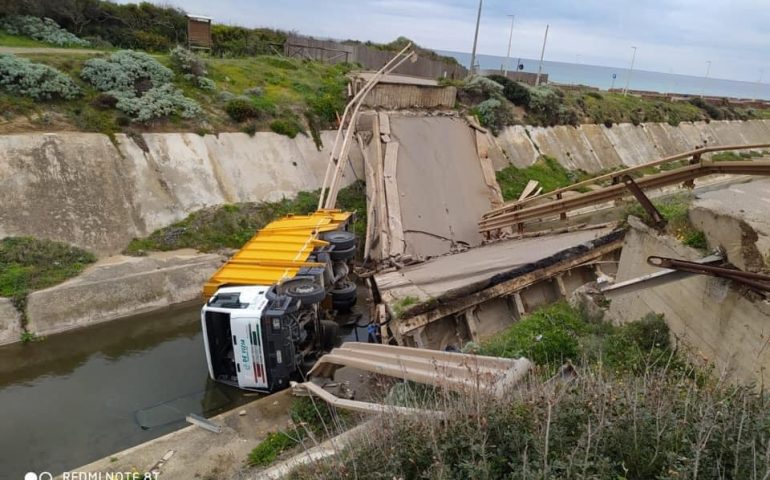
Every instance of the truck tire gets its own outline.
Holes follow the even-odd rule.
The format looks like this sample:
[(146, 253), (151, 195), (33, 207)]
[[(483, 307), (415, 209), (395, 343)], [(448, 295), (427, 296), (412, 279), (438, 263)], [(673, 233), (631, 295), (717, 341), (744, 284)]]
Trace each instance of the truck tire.
[(337, 311), (342, 313), (346, 313), (350, 312), (357, 302), (357, 296), (349, 299), (343, 300), (333, 300), (332, 305), (333, 309)]
[(353, 299), (357, 297), (357, 287), (355, 283), (346, 279), (345, 281), (341, 282), (342, 286), (339, 288), (335, 288), (331, 290), (332, 300), (335, 301), (343, 301)]
[(328, 242), (335, 247), (335, 250), (347, 250), (351, 248), (351, 247), (355, 247), (356, 239), (355, 235), (351, 232), (339, 230), (340, 231), (335, 231), (329, 232), (324, 235), (324, 240)]
[(328, 351), (337, 346), (339, 342), (339, 326), (336, 322), (328, 320), (321, 320), (321, 343), (322, 349)]
[(323, 301), (326, 296), (326, 292), (324, 288), (311, 280), (303, 279), (294, 279), (284, 282), (283, 286), (285, 293), (288, 297), (299, 299), (303, 306), (311, 305)]
[(335, 245), (335, 249), (330, 252), (330, 257), (332, 261), (346, 261), (354, 258), (356, 253), (356, 245), (344, 250), (337, 250), (337, 247)]

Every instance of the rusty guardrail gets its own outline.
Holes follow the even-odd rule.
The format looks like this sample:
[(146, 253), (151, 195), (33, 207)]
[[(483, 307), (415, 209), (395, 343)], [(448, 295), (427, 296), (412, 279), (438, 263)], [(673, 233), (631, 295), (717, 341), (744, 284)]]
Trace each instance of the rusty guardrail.
[[(569, 198), (561, 198), (564, 192), (610, 180), (617, 182), (626, 175), (640, 170), (691, 157), (690, 165), (637, 179), (636, 183), (642, 190), (656, 188), (683, 182), (690, 182), (699, 177), (714, 174), (761, 175), (770, 175), (770, 161), (705, 161), (700, 158), (704, 153), (734, 150), (745, 150), (770, 147), (770, 144), (752, 144), (754, 145), (712, 147), (694, 150), (604, 175), (544, 194), (507, 204), (492, 210), (483, 216), (479, 224), (479, 232), (486, 233), (516, 225), (521, 232), (525, 222), (559, 214), (564, 219), (568, 211), (621, 198), (630, 194), (625, 183), (615, 183), (587, 193), (578, 194)], [(542, 203), (531, 204), (539, 199)]]
[(649, 168), (659, 166), (671, 162), (691, 158), (690, 164), (699, 163), (703, 154), (726, 151), (747, 150), (770, 148), (770, 143), (761, 143), (763, 144), (733, 145), (704, 147), (666, 157), (653, 161), (605, 174), (545, 193), (520, 200), (508, 202), (483, 214), (482, 219), (488, 218), (520, 208), (524, 205), (540, 200), (551, 198), (556, 199), (563, 193), (592, 185), (609, 180), (613, 181), (621, 176)]

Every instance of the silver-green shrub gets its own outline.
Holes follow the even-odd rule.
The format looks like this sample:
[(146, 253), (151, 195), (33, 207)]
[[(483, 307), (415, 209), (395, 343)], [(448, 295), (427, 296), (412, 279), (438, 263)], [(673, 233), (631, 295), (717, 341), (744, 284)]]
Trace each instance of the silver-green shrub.
[(122, 50), (112, 54), (107, 58), (98, 58), (87, 60), (81, 73), (81, 77), (102, 91), (134, 89), (139, 80), (150, 80), (154, 88), (170, 82), (173, 77), (173, 72), (146, 53), (129, 50)]
[(161, 86), (152, 88), (139, 97), (123, 91), (113, 91), (109, 93), (118, 99), (116, 107), (138, 121), (145, 122), (158, 118), (169, 116), (177, 113), (184, 118), (192, 118), (202, 113), (202, 109), (198, 103), (182, 94), (182, 92), (169, 83)]
[(33, 98), (39, 100), (44, 100), (58, 98), (71, 99), (81, 95), (80, 89), (70, 77), (50, 66), (34, 63), (26, 59), (20, 58), (10, 54), (0, 54), (0, 88), (12, 93)]
[(170, 51), (170, 59), (174, 68), (182, 73), (191, 74), (198, 77), (205, 76), (207, 73), (206, 63), (197, 55), (193, 52), (181, 46), (178, 46)]
[(31, 16), (14, 15), (0, 19), (0, 29), (4, 30), (11, 35), (17, 35), (26, 36), (41, 41), (61, 46), (80, 46), (85, 47), (91, 45), (88, 41), (81, 39), (64, 29), (60, 28), (58, 24), (53, 20), (49, 18), (42, 18)]
[[(80, 76), (96, 87), (117, 99), (116, 108), (124, 112), (134, 120), (142, 122), (175, 114), (188, 118), (192, 118), (201, 113), (202, 109), (198, 103), (187, 97), (170, 83), (173, 77), (173, 72), (145, 53), (128, 50), (115, 52), (108, 59), (94, 59), (87, 61)], [(149, 82), (149, 88), (142, 83)]]

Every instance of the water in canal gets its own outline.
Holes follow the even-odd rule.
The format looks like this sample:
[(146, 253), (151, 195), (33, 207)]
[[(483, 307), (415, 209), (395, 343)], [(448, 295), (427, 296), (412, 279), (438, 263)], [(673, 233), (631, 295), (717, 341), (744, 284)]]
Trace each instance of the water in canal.
[(0, 479), (21, 479), (27, 471), (49, 471), (54, 474), (79, 466), (185, 426), (185, 415), (195, 413), (210, 416), (254, 399), (235, 389), (211, 382), (208, 377), (199, 321), (200, 303), (196, 303), (111, 322), (68, 333), (52, 336), (40, 342), (0, 347)]

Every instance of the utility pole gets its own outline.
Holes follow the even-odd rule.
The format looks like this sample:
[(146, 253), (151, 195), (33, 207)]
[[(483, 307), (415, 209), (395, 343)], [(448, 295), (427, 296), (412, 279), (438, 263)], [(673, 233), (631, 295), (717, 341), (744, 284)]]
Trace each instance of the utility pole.
[(479, 0), (479, 4), (476, 25), (473, 46), (471, 58), (471, 63), (469, 71), (472, 76), (475, 72), (476, 57), (477, 43), (479, 30), (480, 20), (482, 9), (483, 0)]
[(711, 63), (710, 59), (706, 61), (707, 66), (706, 71), (704, 76), (704, 80), (703, 85), (701, 91), (701, 98), (705, 95), (707, 84), (708, 77), (710, 72)]
[(546, 27), (543, 45), (542, 47), (540, 60), (539, 64), (538, 71), (535, 82), (535, 86), (539, 86), (542, 69), (544, 54), (546, 46), (547, 39), (549, 28), (548, 24)]
[(632, 46), (633, 51), (632, 58), (629, 71), (628, 73), (625, 87), (623, 91), (623, 96), (626, 96), (630, 83), (635, 61), (635, 56), (637, 51), (637, 47), (636, 46)]
[(509, 38), (508, 47), (505, 66), (503, 70), (503, 76), (507, 76), (508, 71), (510, 68), (510, 58), (512, 42), (512, 36), (514, 27), (514, 23), (515, 15), (506, 15), (511, 18), (511, 22)]

